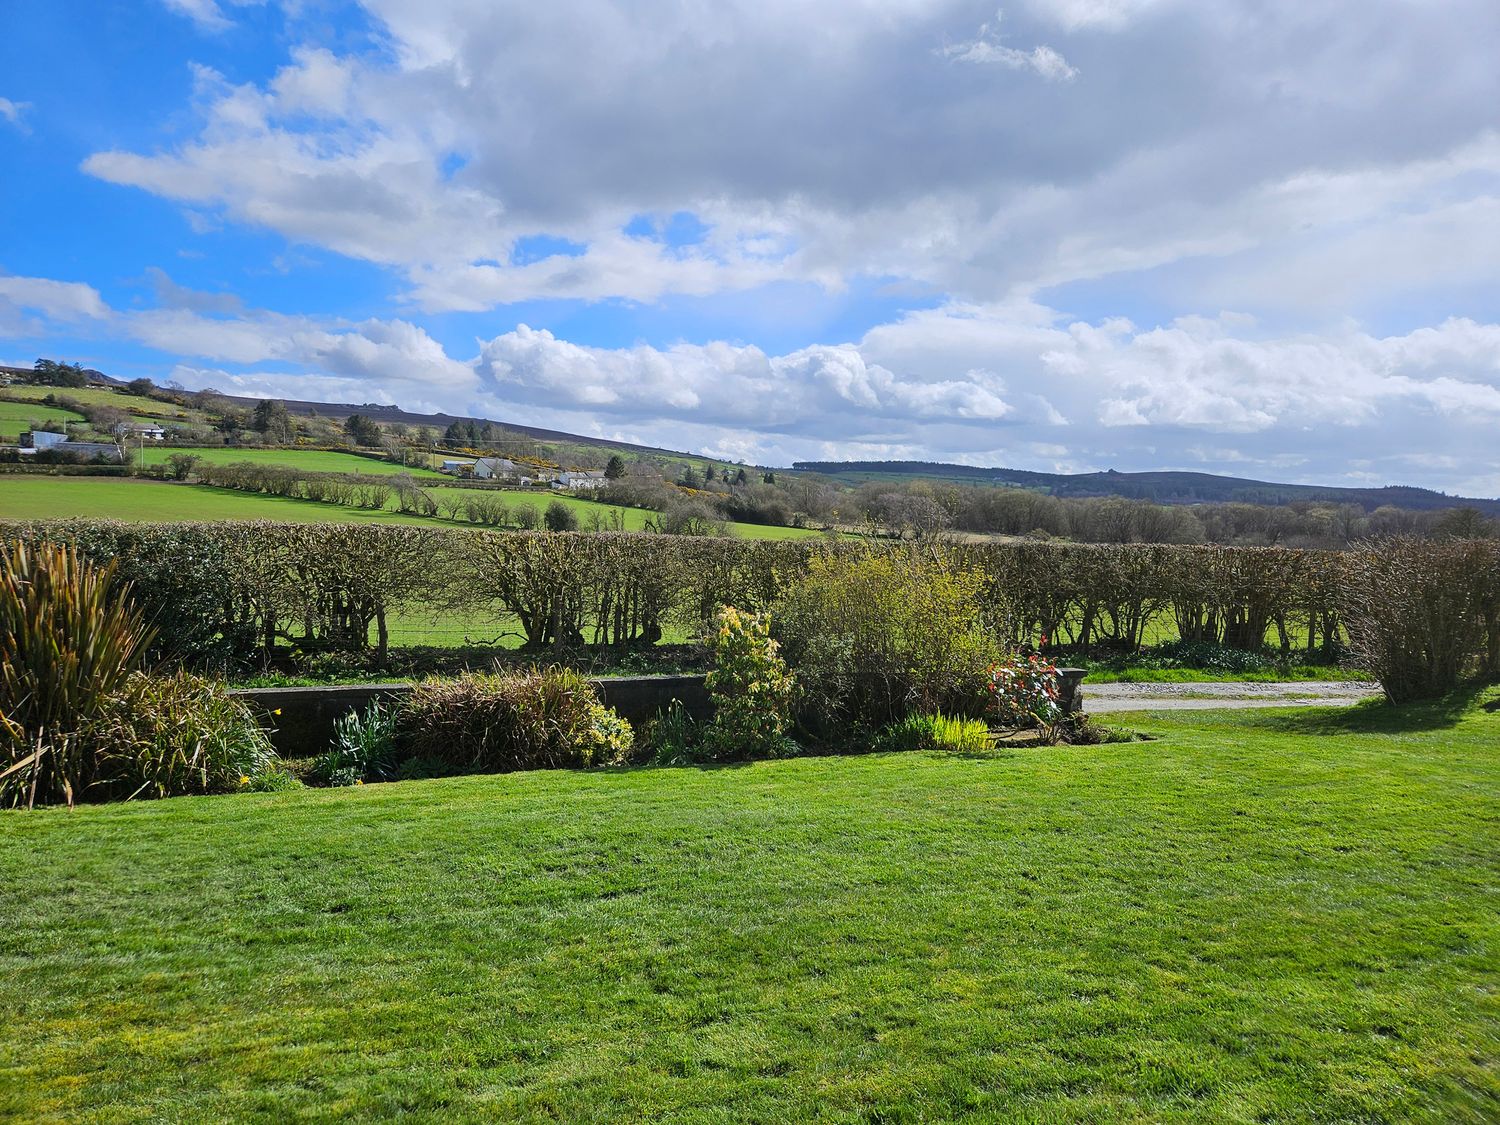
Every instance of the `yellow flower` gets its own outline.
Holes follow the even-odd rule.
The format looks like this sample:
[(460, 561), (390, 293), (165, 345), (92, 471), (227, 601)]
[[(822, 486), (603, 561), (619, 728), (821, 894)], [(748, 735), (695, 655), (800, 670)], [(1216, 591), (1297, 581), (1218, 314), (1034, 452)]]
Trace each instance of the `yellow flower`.
[(356, 779), (354, 784), (357, 786), (362, 786), (364, 783), (362, 779)]
[(243, 787), (250, 783), (251, 779), (248, 775), (242, 775), (240, 778), (240, 783)]
[(278, 716), (282, 714), (282, 708), (277, 708), (272, 710), (271, 714), (274, 715), (278, 715)]

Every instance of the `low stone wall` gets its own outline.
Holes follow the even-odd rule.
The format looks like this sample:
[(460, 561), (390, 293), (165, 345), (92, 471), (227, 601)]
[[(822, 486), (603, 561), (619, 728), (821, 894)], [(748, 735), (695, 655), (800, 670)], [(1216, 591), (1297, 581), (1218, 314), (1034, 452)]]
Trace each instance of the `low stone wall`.
[[(322, 753), (331, 742), (335, 723), (346, 715), (366, 709), (374, 700), (395, 701), (405, 696), (412, 686), (407, 683), (366, 684), (240, 689), (235, 693), (247, 702), (272, 732), (272, 743), (284, 757), (307, 757)], [(633, 724), (646, 723), (675, 700), (696, 718), (706, 719), (712, 712), (703, 674), (618, 677), (605, 677), (592, 680), (602, 700)], [(1070, 714), (1082, 709), (1082, 669), (1059, 669), (1060, 703), (1064, 713)]]
[[(407, 683), (368, 684), (240, 689), (235, 693), (247, 702), (272, 732), (272, 743), (284, 757), (307, 757), (322, 753), (330, 743), (336, 721), (350, 713), (362, 711), (376, 700), (396, 701), (405, 696), (412, 686)], [(606, 677), (592, 680), (602, 700), (635, 725), (649, 720), (676, 699), (695, 717), (706, 718), (710, 712), (709, 698), (701, 675)]]

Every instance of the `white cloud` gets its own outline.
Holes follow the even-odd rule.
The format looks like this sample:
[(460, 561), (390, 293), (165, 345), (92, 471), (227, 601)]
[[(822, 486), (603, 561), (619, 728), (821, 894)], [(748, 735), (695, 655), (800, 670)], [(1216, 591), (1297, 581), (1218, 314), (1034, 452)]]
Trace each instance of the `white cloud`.
[[(225, 12), (217, 0), (161, 0), (166, 8), (192, 21), (200, 31), (211, 33), (223, 32), (233, 26), (233, 22)], [(241, 7), (263, 2), (262, 0), (224, 0), (232, 6)]]
[(31, 103), (14, 101), (0, 96), (0, 118), (24, 132), (29, 131), (23, 116), (31, 107)]
[(1118, 30), (1142, 16), (1152, 9), (1163, 6), (1162, 0), (1026, 0), (1026, 6), (1040, 18), (1054, 22), (1069, 31), (1088, 29)]
[[(351, 50), (349, 38), (296, 44), (272, 78), (244, 83), (198, 67), (192, 125), (150, 144), (95, 153), (83, 165), (92, 175), (180, 202), (197, 230), (249, 225), (390, 269), (407, 307), (401, 318), (341, 321), (248, 310), (156, 278), (158, 308), (116, 315), (108, 329), (180, 357), (187, 366), (243, 380), (309, 378), (348, 397), (439, 403), (451, 409), (779, 458), (836, 451), (1036, 465), (1151, 467), (1170, 459), (1250, 473), (1471, 482), (1496, 478), (1496, 326), (1445, 313), (1488, 309), (1500, 287), (1500, 79), (1489, 47), (1500, 40), (1500, 8), (1490, 0), (1371, 0), (1355, 22), (1337, 0), (1271, 0), (1253, 5), (1175, 0), (1018, 0), (985, 26), (973, 0), (849, 0), (836, 6), (761, 0), (493, 4), (484, 0), (364, 0), (376, 47)], [(731, 311), (689, 343), (594, 349), (495, 314), (475, 357), (446, 355), (417, 312), (483, 312), (530, 300), (659, 302)], [(859, 333), (805, 330), (817, 347), (757, 347), (749, 312), (779, 282), (855, 295), (887, 282), (946, 302)], [(228, 19), (228, 2), (172, 0), (206, 28)], [(85, 313), (50, 310), (11, 304), (7, 322)], [(673, 237), (667, 218), (683, 211), (699, 224)], [(1461, 467), (1419, 459), (1437, 448)]]
[(1003, 13), (997, 13), (992, 22), (982, 24), (976, 37), (968, 41), (949, 45), (938, 51), (942, 57), (958, 62), (982, 65), (999, 65), (1012, 70), (1029, 70), (1046, 79), (1053, 81), (1068, 81), (1077, 77), (1078, 73), (1058, 52), (1049, 46), (1039, 44), (1028, 51), (1003, 44), (1000, 28)]
[(43, 278), (0, 275), (0, 303), (62, 321), (75, 321), (102, 317), (108, 315), (108, 308), (95, 288), (81, 282), (66, 282)]

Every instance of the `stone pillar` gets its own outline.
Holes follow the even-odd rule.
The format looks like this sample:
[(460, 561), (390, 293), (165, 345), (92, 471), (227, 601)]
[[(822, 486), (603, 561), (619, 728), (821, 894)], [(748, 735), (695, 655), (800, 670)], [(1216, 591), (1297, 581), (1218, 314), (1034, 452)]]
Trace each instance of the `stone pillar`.
[(1057, 668), (1059, 683), (1059, 694), (1058, 703), (1065, 717), (1080, 713), (1083, 709), (1083, 699), (1082, 682), (1087, 670), (1085, 668)]

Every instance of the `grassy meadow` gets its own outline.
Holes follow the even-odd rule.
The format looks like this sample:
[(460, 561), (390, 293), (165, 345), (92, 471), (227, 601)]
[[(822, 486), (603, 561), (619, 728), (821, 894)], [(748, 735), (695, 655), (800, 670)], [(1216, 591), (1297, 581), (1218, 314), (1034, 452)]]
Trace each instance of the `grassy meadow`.
[(311, 473), (352, 473), (368, 475), (395, 475), (405, 472), (418, 479), (435, 480), (447, 479), (441, 474), (425, 467), (400, 465), (395, 463), (338, 451), (288, 448), (241, 448), (237, 447), (181, 448), (147, 446), (142, 452), (132, 451), (132, 462), (138, 461), (143, 454), (146, 466), (157, 467), (165, 465), (172, 454), (186, 454), (198, 457), (206, 464), (221, 465), (244, 463), (279, 466)]
[[(0, 476), (0, 519), (103, 518), (137, 522), (205, 521), (231, 519), (257, 519), (325, 523), (383, 522), (448, 527), (472, 525), (390, 511), (374, 511), (297, 499), (202, 486), (113, 477), (61, 476), (12, 474)], [(640, 530), (655, 513), (538, 491), (534, 496), (517, 491), (505, 493), (507, 504), (530, 503), (541, 512), (555, 499), (575, 511), (584, 530), (592, 517), (610, 518), (618, 512), (625, 530)], [(745, 538), (781, 539), (816, 535), (807, 530), (746, 524), (730, 524), (732, 533)]]
[(83, 416), (75, 412), (35, 403), (0, 399), (0, 441), (15, 442), (23, 431), (30, 429), (33, 422), (55, 426), (59, 431), (66, 422), (82, 422)]
[(29, 1121), (420, 1119), (442, 1121), (1484, 1122), (1500, 1115), (1497, 884), (1500, 872), (1500, 717), (1468, 702), (1446, 706), (1137, 716), (1156, 742), (1014, 750), (977, 758), (919, 754), (787, 760), (736, 767), (534, 773), (0, 814), (0, 1116)]

